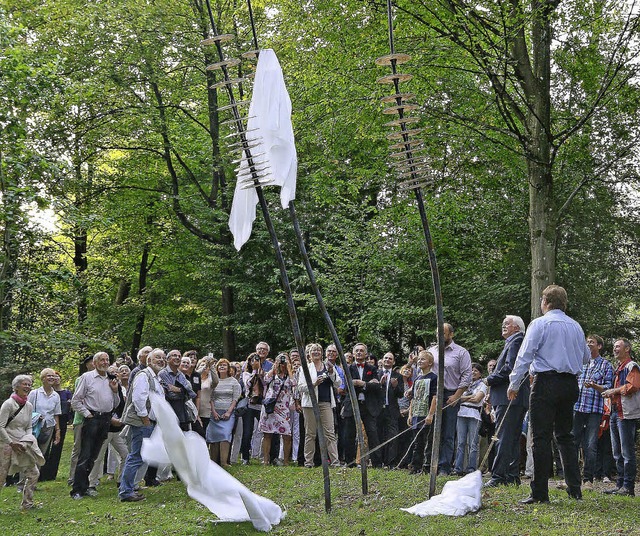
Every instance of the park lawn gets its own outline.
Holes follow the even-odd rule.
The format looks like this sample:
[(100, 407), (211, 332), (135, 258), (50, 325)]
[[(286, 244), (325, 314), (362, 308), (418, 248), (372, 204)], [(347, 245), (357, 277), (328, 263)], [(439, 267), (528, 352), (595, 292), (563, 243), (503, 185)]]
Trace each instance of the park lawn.
[[(274, 500), (288, 512), (286, 518), (271, 533), (275, 535), (309, 535), (332, 534), (364, 536), (369, 535), (540, 535), (640, 535), (640, 504), (637, 498), (607, 496), (595, 491), (585, 491), (583, 501), (570, 500), (564, 491), (551, 489), (551, 504), (524, 507), (517, 504), (518, 499), (528, 496), (528, 486), (492, 489), (484, 494), (482, 509), (477, 513), (458, 518), (440, 516), (420, 518), (399, 510), (426, 499), (428, 476), (408, 475), (406, 471), (369, 470), (369, 495), (363, 496), (361, 492), (360, 470), (331, 468), (332, 512), (325, 514), (321, 468), (307, 469), (295, 467), (263, 467), (256, 465), (231, 467), (230, 472), (254, 492)], [(99, 488), (99, 497), (75, 501), (71, 499), (66, 481), (70, 445), (65, 445), (65, 452), (57, 481), (40, 483), (34, 499), (43, 506), (26, 513), (19, 512), (20, 496), (13, 487), (0, 489), (0, 526), (12, 534), (54, 536), (61, 535), (232, 535), (259, 534), (250, 523), (211, 523), (215, 516), (187, 496), (183, 483), (173, 480), (160, 487), (143, 490), (147, 500), (137, 503), (119, 503), (115, 482), (104, 479)], [(438, 492), (445, 480), (438, 478)]]

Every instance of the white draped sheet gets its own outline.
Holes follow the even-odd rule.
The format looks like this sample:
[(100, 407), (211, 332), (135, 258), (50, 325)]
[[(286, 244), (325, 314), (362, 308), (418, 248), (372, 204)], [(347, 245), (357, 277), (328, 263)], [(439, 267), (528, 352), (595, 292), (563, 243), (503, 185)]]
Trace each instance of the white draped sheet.
[[(291, 119), (292, 105), (286, 88), (282, 71), (275, 53), (272, 49), (265, 49), (260, 51), (247, 124), (247, 141), (259, 144), (251, 150), (252, 155), (256, 155), (256, 162), (268, 162), (269, 170), (263, 174), (273, 177), (273, 184), (281, 187), (280, 195), (282, 208), (287, 209), (289, 202), (295, 198), (297, 171), (297, 156)], [(229, 226), (234, 238), (234, 245), (238, 251), (249, 238), (256, 215), (257, 194), (254, 188), (242, 189), (239, 180), (235, 189), (229, 221)], [(238, 174), (245, 174), (248, 169), (247, 161), (243, 160)]]
[(150, 393), (152, 407), (157, 420), (157, 425), (150, 438), (144, 439), (141, 453), (144, 461), (153, 466), (167, 463), (171, 463), (187, 488), (188, 495), (206, 507), (222, 521), (240, 522), (251, 521), (257, 530), (267, 531), (282, 520), (286, 513), (273, 501), (255, 494), (210, 459), (205, 440), (195, 432), (183, 432), (180, 428), (176, 415), (163, 397), (155, 393)]
[(482, 484), (482, 476), (481, 471), (477, 470), (469, 474), (458, 480), (446, 482), (440, 495), (434, 495), (431, 499), (415, 505), (409, 508), (402, 508), (401, 510), (423, 517), (431, 515), (435, 515), (462, 516), (468, 513), (478, 511), (481, 506)]

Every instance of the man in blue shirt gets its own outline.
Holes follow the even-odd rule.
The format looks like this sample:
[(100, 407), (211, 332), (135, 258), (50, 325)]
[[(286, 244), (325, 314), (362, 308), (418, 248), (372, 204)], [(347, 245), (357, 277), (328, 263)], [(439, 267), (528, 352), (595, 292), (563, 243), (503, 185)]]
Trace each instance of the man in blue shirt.
[(552, 456), (551, 441), (555, 433), (563, 463), (565, 479), (569, 496), (576, 499), (582, 499), (577, 453), (572, 431), (573, 425), (573, 408), (579, 394), (577, 376), (590, 359), (590, 353), (585, 342), (584, 332), (578, 323), (565, 314), (568, 301), (565, 289), (556, 285), (550, 285), (543, 292), (541, 303), (542, 316), (533, 320), (529, 326), (517, 356), (513, 372), (509, 375), (510, 383), (507, 395), (510, 400), (515, 400), (528, 371), (534, 377), (530, 398), (530, 423), (533, 435), (534, 475), (531, 484), (531, 496), (520, 501), (523, 505), (549, 501), (548, 482), (553, 460)]
[(588, 335), (587, 340), (587, 345), (590, 351), (591, 359), (584, 367), (578, 379), (579, 397), (574, 408), (574, 419), (573, 432), (577, 449), (582, 447), (584, 452), (583, 489), (593, 489), (593, 479), (595, 470), (597, 451), (598, 433), (604, 410), (604, 400), (600, 394), (613, 386), (613, 369), (611, 364), (599, 355), (604, 345), (603, 339), (597, 335)]

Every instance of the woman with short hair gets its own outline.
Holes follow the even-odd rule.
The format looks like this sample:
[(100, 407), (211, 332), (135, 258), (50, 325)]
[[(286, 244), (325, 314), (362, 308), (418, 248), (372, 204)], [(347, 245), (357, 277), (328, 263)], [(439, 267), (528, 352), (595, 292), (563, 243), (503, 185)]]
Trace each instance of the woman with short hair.
[(220, 359), (215, 367), (219, 380), (218, 384), (212, 392), (211, 401), (211, 417), (206, 432), (206, 439), (209, 446), (210, 458), (224, 468), (229, 465), (229, 457), (235, 419), (234, 410), (241, 395), (240, 383), (230, 374), (229, 360)]
[(32, 433), (32, 417), (33, 407), (28, 398), (32, 385), (32, 377), (27, 375), (17, 375), (12, 382), (13, 394), (0, 406), (0, 483), (4, 483), (8, 474), (14, 474), (20, 472), (24, 478), (23, 494), (21, 506), (21, 510), (27, 510), (33, 507), (33, 495), (39, 476), (39, 466), (43, 465), (45, 460), (38, 446), (37, 440)]
[(254, 432), (255, 420), (259, 420), (261, 413), (263, 397), (264, 397), (264, 372), (261, 365), (260, 357), (257, 353), (253, 353), (248, 356), (246, 364), (246, 368), (242, 375), (242, 380), (244, 387), (245, 396), (250, 399), (247, 410), (243, 417), (243, 428), (241, 452), (243, 466), (250, 463), (251, 445)]
[[(326, 441), (328, 455), (332, 465), (336, 466), (340, 465), (337, 448), (337, 441), (334, 425), (334, 410), (336, 403), (334, 388), (340, 387), (341, 381), (333, 365), (329, 361), (323, 362), (323, 350), (321, 344), (313, 343), (307, 346), (305, 352), (310, 358), (309, 374), (313, 385), (318, 403), (321, 424)], [(302, 369), (299, 369), (298, 374), (299, 379), (297, 387), (300, 395), (305, 427), (304, 455), (305, 459), (305, 467), (314, 467), (315, 446), (317, 431), (317, 425), (310, 394), (306, 381), (300, 377)]]
[(275, 406), (271, 413), (266, 412), (266, 405), (262, 407), (258, 430), (263, 433), (262, 447), (263, 459), (262, 463), (269, 466), (272, 440), (274, 434), (281, 435), (283, 443), (283, 455), (284, 465), (288, 465), (291, 453), (292, 440), (291, 409), (293, 402), (292, 394), (295, 384), (286, 354), (282, 353), (277, 356), (274, 366), (264, 377), (266, 388), (265, 400), (275, 399)]
[(198, 361), (195, 370), (199, 374), (200, 380), (200, 385), (198, 410), (201, 426), (194, 427), (194, 431), (198, 432), (202, 437), (206, 437), (206, 432), (211, 416), (211, 396), (213, 391), (217, 385), (219, 380), (215, 368), (216, 359), (211, 356), (205, 356)]
[(62, 414), (60, 397), (54, 388), (57, 380), (55, 370), (48, 368), (41, 370), (40, 377), (42, 384), (39, 388), (30, 391), (28, 398), (33, 407), (33, 411), (39, 413), (41, 426), (37, 439), (39, 448), (46, 460), (49, 454), (49, 447), (52, 442), (56, 446), (60, 441), (60, 423), (59, 416)]

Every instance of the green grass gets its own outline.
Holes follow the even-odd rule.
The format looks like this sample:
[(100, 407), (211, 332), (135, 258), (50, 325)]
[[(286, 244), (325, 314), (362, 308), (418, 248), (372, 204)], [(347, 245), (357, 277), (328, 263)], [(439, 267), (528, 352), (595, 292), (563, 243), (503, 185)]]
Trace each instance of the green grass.
[[(381, 535), (546, 535), (640, 535), (640, 504), (637, 498), (607, 496), (595, 491), (584, 491), (584, 501), (571, 501), (563, 491), (551, 489), (551, 504), (524, 507), (517, 504), (518, 499), (528, 496), (528, 486), (492, 489), (484, 495), (482, 509), (477, 513), (458, 518), (440, 516), (420, 518), (398, 510), (426, 499), (429, 477), (408, 475), (406, 471), (369, 470), (369, 495), (362, 496), (359, 470), (331, 469), (332, 511), (325, 515), (321, 469), (252, 466), (233, 466), (230, 472), (253, 491), (277, 502), (287, 511), (287, 517), (271, 533), (277, 535), (311, 535), (332, 534), (364, 536)], [(35, 498), (43, 507), (24, 513), (19, 512), (20, 497), (15, 488), (0, 489), (0, 526), (17, 535), (179, 535), (232, 535), (259, 534), (250, 523), (211, 523), (215, 516), (187, 496), (183, 483), (172, 481), (160, 487), (144, 490), (147, 500), (137, 503), (122, 503), (118, 501), (115, 482), (105, 480), (100, 484), (98, 497), (75, 501), (70, 498), (66, 480), (69, 449), (66, 447), (57, 482), (39, 483)], [(438, 479), (438, 492), (445, 480)]]

